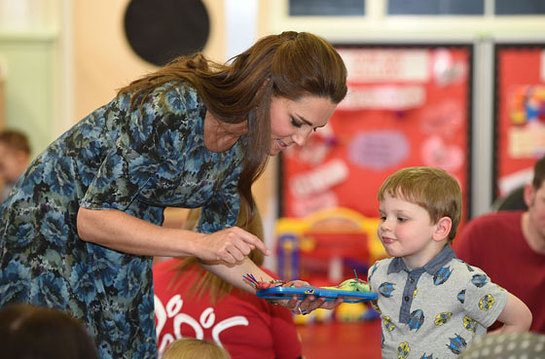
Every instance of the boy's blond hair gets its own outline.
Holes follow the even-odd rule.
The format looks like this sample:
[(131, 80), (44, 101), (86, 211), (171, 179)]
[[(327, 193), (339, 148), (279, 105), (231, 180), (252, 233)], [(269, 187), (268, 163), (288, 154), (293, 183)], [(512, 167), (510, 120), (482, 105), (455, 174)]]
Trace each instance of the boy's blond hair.
[(384, 200), (385, 195), (402, 199), (420, 206), (427, 210), (430, 216), (432, 223), (436, 224), (443, 217), (449, 217), (452, 221), (452, 227), (448, 236), (448, 243), (452, 243), (456, 235), (457, 229), (462, 217), (462, 196), (460, 187), (457, 180), (442, 169), (430, 167), (408, 167), (400, 170), (389, 176), (383, 183), (378, 192), (377, 199), (380, 201)]
[(228, 352), (217, 344), (211, 341), (192, 338), (182, 338), (171, 343), (163, 354), (161, 359), (232, 359)]

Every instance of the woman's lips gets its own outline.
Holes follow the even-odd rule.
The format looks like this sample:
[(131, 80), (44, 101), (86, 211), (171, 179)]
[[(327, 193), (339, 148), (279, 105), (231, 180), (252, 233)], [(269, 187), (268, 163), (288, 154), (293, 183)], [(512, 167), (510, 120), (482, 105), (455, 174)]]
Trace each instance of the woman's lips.
[(282, 150), (288, 147), (288, 145), (281, 140), (277, 139), (279, 140), (276, 140), (277, 143), (280, 149), (281, 150)]

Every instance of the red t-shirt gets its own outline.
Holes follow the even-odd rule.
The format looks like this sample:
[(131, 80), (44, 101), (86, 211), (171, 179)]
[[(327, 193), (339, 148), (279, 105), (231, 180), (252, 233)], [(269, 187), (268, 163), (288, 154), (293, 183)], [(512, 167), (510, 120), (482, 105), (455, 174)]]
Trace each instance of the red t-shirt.
[(233, 359), (260, 358), (294, 359), (302, 356), (302, 350), (291, 312), (285, 308), (272, 305), (255, 295), (233, 288), (230, 294), (212, 305), (208, 293), (199, 298), (189, 298), (184, 293), (194, 282), (203, 277), (203, 270), (197, 265), (185, 270), (175, 283), (171, 283), (178, 270), (173, 267), (179, 259), (172, 259), (154, 264), (153, 270), (155, 299), (155, 312), (159, 350), (163, 352), (166, 346), (174, 340), (183, 337), (192, 337), (217, 341), (228, 351)]
[(545, 333), (545, 255), (534, 252), (528, 245), (523, 235), (521, 224), (522, 211), (502, 211), (481, 216), (472, 220), (466, 225), (459, 239), (455, 240), (454, 247), (457, 256), (468, 263), (480, 268), (487, 273), (493, 282), (501, 286), (523, 301), (529, 308), (534, 316), (531, 331)]

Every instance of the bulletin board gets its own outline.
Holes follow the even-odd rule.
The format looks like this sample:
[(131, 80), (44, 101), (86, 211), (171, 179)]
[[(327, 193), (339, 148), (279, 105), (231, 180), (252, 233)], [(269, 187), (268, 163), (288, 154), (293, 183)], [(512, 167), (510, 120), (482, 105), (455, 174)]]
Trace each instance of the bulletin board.
[(408, 166), (431, 166), (443, 168), (459, 180), (464, 196), (464, 218), (469, 218), (471, 163), (471, 108), (473, 44), (417, 44), (385, 45), (335, 44), (348, 69), (348, 95), (339, 105), (326, 127), (312, 134), (303, 147), (289, 147), (280, 157), (279, 171), (280, 217), (303, 217), (321, 209), (335, 207), (349, 208), (369, 217), (378, 217), (377, 191), (385, 178), (397, 170)]
[(494, 189), (493, 198), (502, 197), (518, 187), (531, 180), (533, 173), (533, 167), (537, 159), (545, 155), (545, 44), (495, 44), (495, 103), (494, 126)]

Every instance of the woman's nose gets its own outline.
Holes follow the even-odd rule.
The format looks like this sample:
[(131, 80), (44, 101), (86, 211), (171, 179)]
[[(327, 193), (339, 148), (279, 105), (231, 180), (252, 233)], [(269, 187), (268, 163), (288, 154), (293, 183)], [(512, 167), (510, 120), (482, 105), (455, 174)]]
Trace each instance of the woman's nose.
[(312, 131), (312, 129), (305, 130), (301, 129), (295, 133), (292, 137), (293, 140), (297, 145), (302, 146), (305, 144)]

